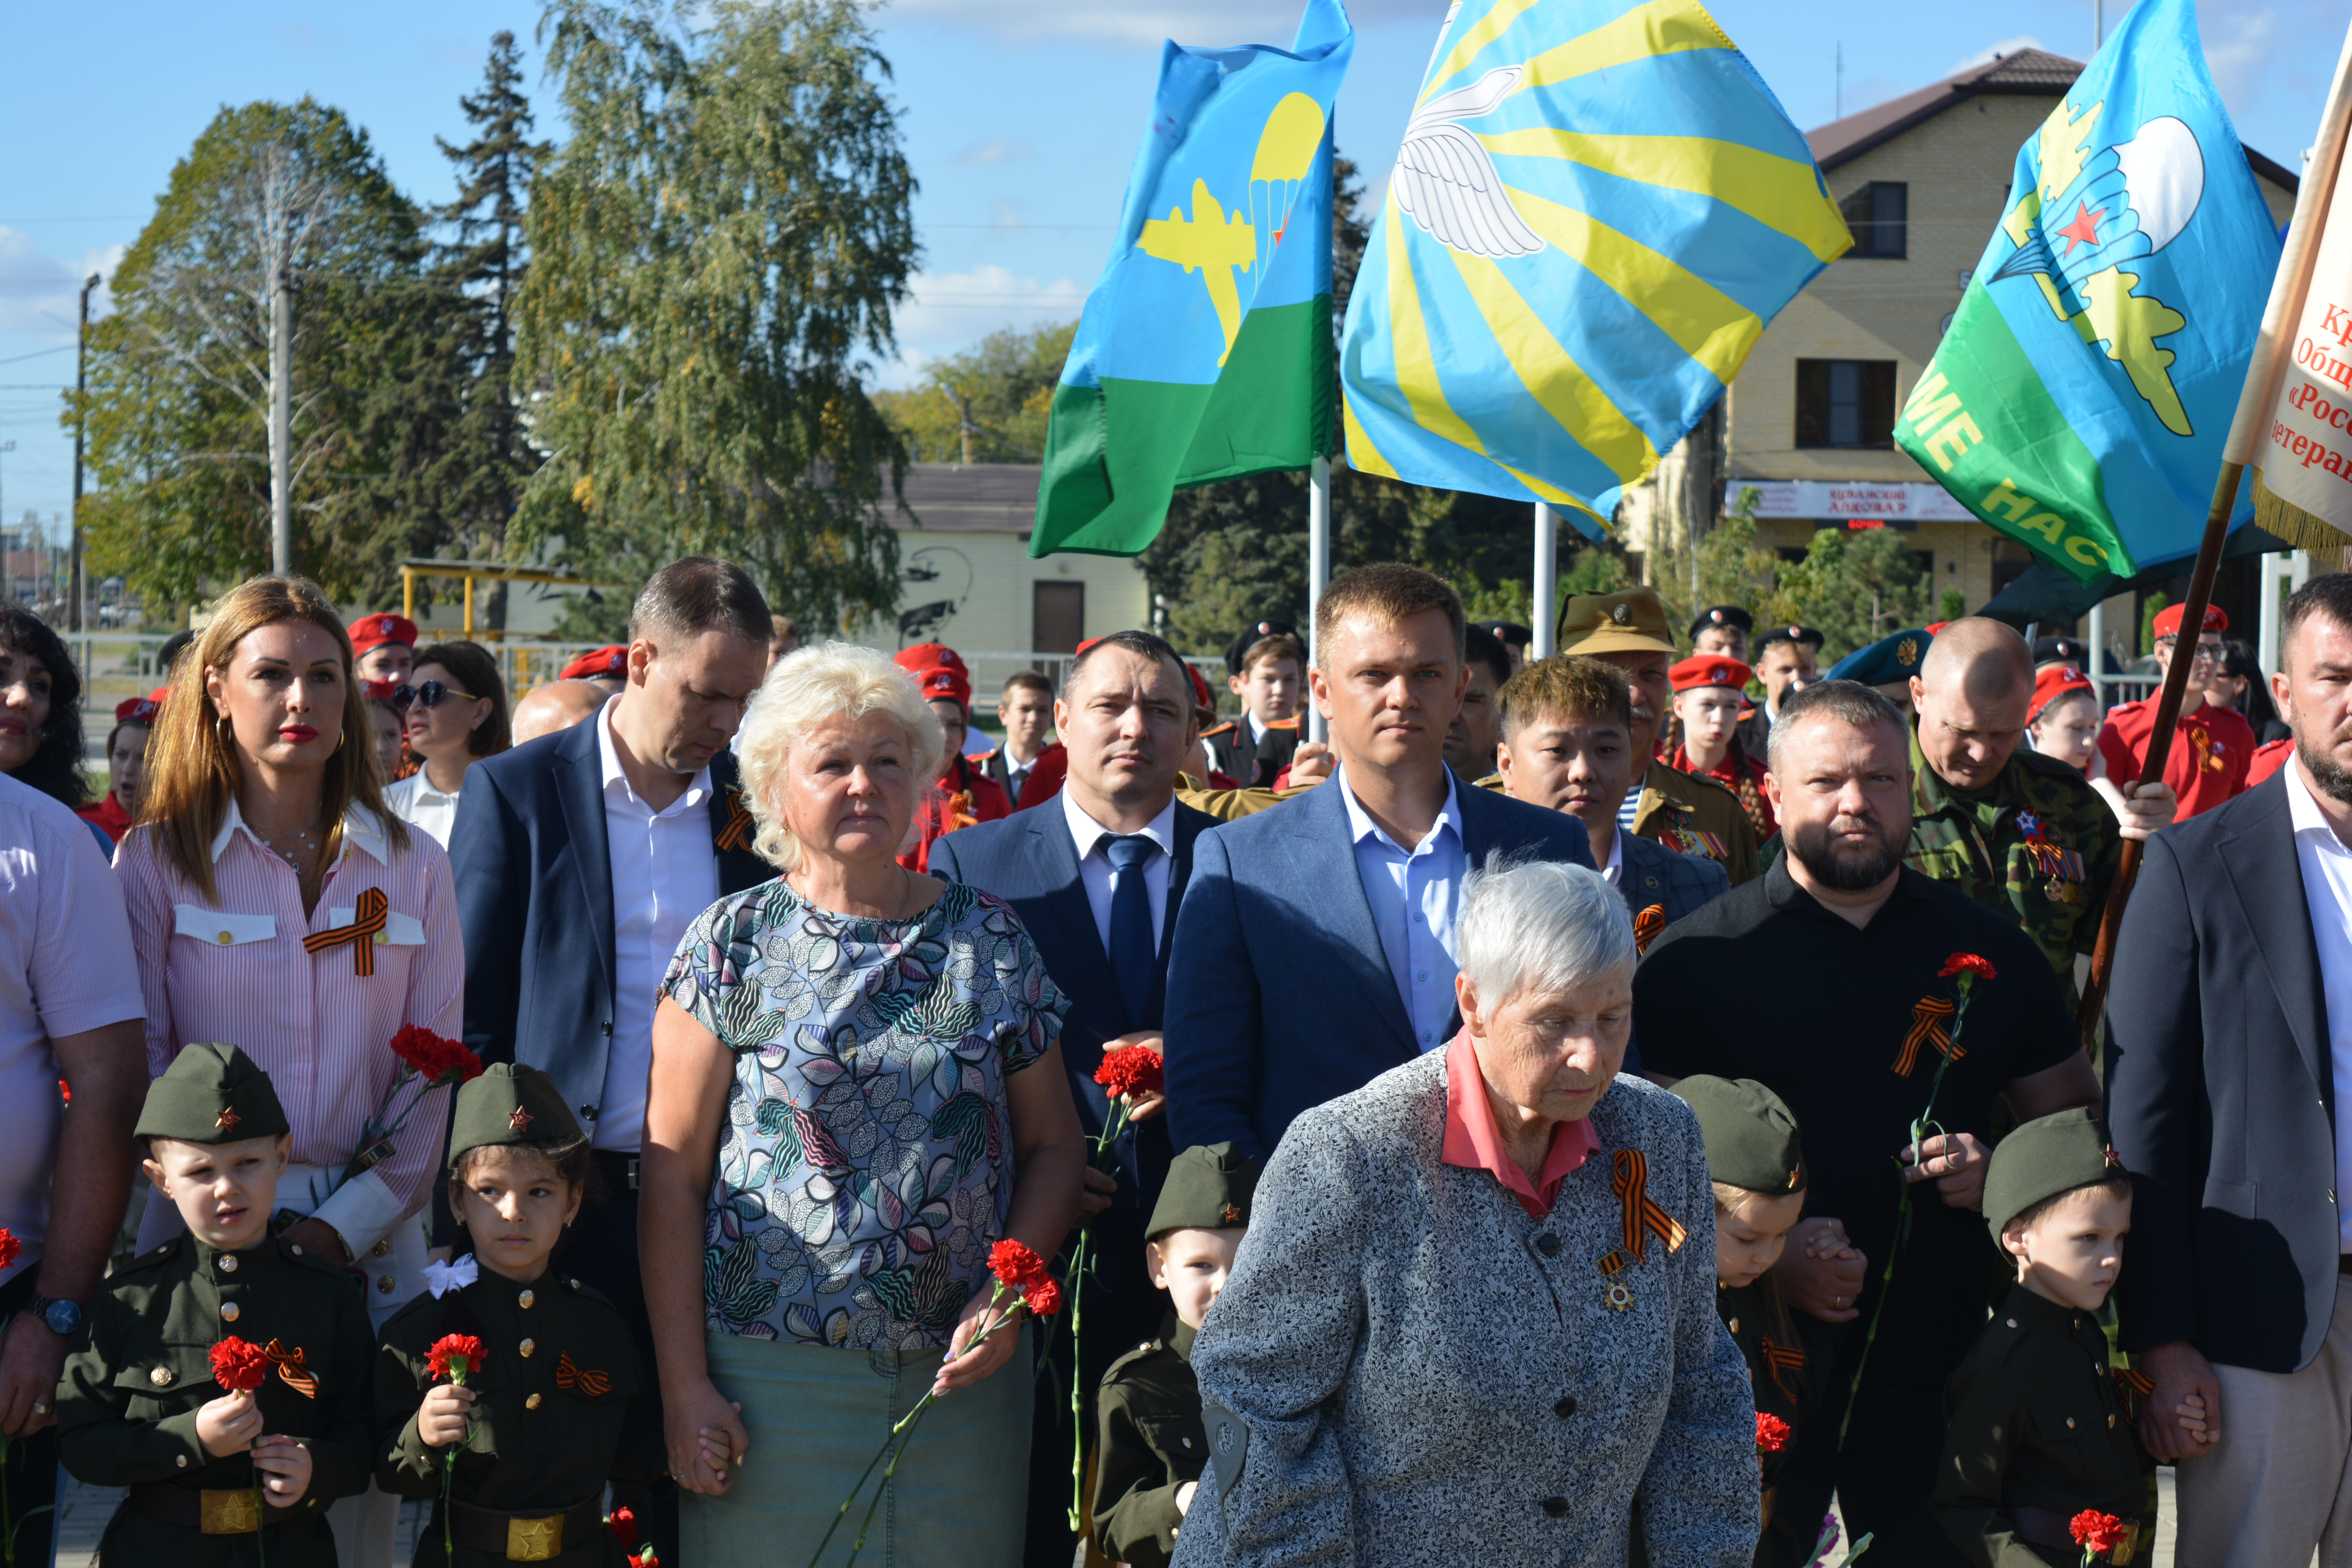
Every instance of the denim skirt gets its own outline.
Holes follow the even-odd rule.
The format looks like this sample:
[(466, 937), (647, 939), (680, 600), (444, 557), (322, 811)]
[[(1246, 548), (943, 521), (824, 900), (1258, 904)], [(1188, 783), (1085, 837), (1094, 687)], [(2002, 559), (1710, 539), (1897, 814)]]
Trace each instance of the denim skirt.
[(769, 1563), (803, 1568), (837, 1518), (840, 1523), (822, 1558), (823, 1568), (846, 1563), (869, 1506), (880, 1493), (857, 1563), (888, 1568), (1019, 1568), (1023, 1556), (1033, 1400), (1032, 1344), (1027, 1325), (1013, 1355), (992, 1376), (933, 1403), (919, 1420), (886, 1489), (877, 1466), (844, 1519), (839, 1508), (898, 1423), (923, 1397), (942, 1362), (943, 1352), (855, 1351), (712, 1333), (706, 1336), (710, 1380), (724, 1397), (740, 1404), (751, 1447), (723, 1497), (687, 1493), (681, 1498), (681, 1557), (688, 1564)]

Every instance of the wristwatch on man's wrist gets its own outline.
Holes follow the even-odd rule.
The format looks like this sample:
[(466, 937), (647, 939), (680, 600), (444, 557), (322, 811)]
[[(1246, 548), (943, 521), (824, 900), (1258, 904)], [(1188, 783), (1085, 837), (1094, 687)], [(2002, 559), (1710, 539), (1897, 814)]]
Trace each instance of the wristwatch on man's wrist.
[(27, 1310), (41, 1319), (51, 1331), (64, 1338), (69, 1338), (79, 1329), (85, 1314), (81, 1306), (70, 1300), (45, 1296), (36, 1292), (29, 1299)]

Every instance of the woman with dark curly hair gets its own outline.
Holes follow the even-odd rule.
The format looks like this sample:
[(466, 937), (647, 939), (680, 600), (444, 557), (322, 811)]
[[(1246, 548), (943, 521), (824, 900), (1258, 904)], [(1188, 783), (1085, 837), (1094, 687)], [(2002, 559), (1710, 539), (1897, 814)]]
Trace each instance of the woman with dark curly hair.
[(82, 770), (84, 739), (79, 707), (81, 678), (64, 643), (43, 620), (20, 605), (0, 605), (0, 772), (78, 810), (85, 805), (89, 792)]

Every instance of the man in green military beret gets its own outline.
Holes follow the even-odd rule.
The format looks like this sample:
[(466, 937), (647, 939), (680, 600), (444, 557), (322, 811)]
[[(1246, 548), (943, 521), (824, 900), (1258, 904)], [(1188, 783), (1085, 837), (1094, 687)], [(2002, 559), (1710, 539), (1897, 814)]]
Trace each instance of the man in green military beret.
[(1175, 1321), (1158, 1337), (1115, 1361), (1104, 1376), (1097, 1402), (1100, 1438), (1093, 1512), (1096, 1543), (1106, 1556), (1136, 1568), (1161, 1568), (1170, 1559), (1207, 1456), (1199, 1388), (1189, 1360), (1195, 1334), (1229, 1275), (1249, 1218), (1259, 1172), (1257, 1162), (1229, 1142), (1189, 1148), (1174, 1159), (1147, 1230), (1147, 1266), (1152, 1284), (1170, 1294)]
[[(2114, 1517), (2123, 1531), (2104, 1560), (2118, 1564), (2150, 1561), (2155, 1521), (2153, 1469), (2137, 1439), (2134, 1415), (2097, 1316), (2116, 1279), (2132, 1207), (2131, 1184), (2087, 1108), (2078, 1108), (2024, 1122), (1996, 1146), (1986, 1178), (1982, 1210), (1996, 1244), (2017, 1263), (2018, 1281), (1946, 1385), (1947, 1442), (1930, 1506), (1947, 1533), (1970, 1563), (1988, 1568), (2040, 1568), (2084, 1561), (2070, 1523), (2084, 1510)], [(2200, 1409), (2183, 1414), (2189, 1425), (2202, 1428)]]
[[(618, 1538), (603, 1525), (605, 1483), (643, 1520), (643, 1500), (666, 1468), (657, 1393), (641, 1369), (625, 1319), (603, 1295), (549, 1264), (583, 1202), (591, 1146), (546, 1071), (503, 1062), (460, 1087), (454, 1105), (449, 1159), (451, 1206), (470, 1240), (453, 1263), (428, 1267), (428, 1289), (387, 1321), (375, 1367), (376, 1479), (386, 1492), (435, 1500), (435, 1515), (420, 1537), (415, 1563), (474, 1568), (517, 1560), (614, 1568), (624, 1560)], [(434, 1364), (434, 1348), (453, 1334), (477, 1340), (483, 1360), (459, 1387)], [(457, 1454), (445, 1515), (442, 1500), (446, 1459), (454, 1446)]]
[(135, 1133), (145, 1143), (152, 1201), (174, 1204), (188, 1231), (119, 1267), (93, 1304), (64, 1370), (58, 1413), (61, 1462), (72, 1475), (93, 1485), (131, 1489), (106, 1528), (99, 1551), (101, 1562), (217, 1565), (251, 1563), (257, 1547), (282, 1568), (331, 1568), (339, 1559), (325, 1511), (332, 1501), (364, 1490), (369, 1465), (368, 1369), (374, 1347), (363, 1300), (351, 1279), (331, 1263), (268, 1233), (278, 1178), (289, 1155), (289, 1124), (268, 1076), (234, 1045), (189, 1043), (150, 1089)]

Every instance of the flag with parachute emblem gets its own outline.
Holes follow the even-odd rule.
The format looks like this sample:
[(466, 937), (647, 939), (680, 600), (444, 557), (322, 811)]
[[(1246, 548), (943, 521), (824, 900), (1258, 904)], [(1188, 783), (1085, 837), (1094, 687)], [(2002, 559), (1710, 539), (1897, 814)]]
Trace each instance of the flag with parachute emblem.
[(2084, 583), (2195, 552), (2280, 256), (2276, 226), (2203, 61), (2192, 0), (2140, 0), (2015, 159), (2009, 209), (1990, 238), (1949, 327), (1900, 413), (1895, 441), (1977, 517)]
[(1717, 400), (1769, 321), (1822, 268), (1853, 243), (1804, 140), (1759, 76), (1695, 0), (1457, 0), (1441, 31), (1350, 297), (1341, 350), (1348, 463), (1357, 469), (1426, 485), (1555, 504), (1596, 538), (1625, 487), (1641, 480)]
[(1355, 39), (1341, 0), (1309, 0), (1292, 48), (1194, 49), (1166, 43), (1150, 126), (1134, 163), (1114, 255), (1089, 297), (1053, 400), (1031, 557), (1060, 551), (1132, 556), (1157, 537), (1174, 489), (1272, 470), (1301, 468), (1329, 450), (1332, 421), (1331, 111)]

